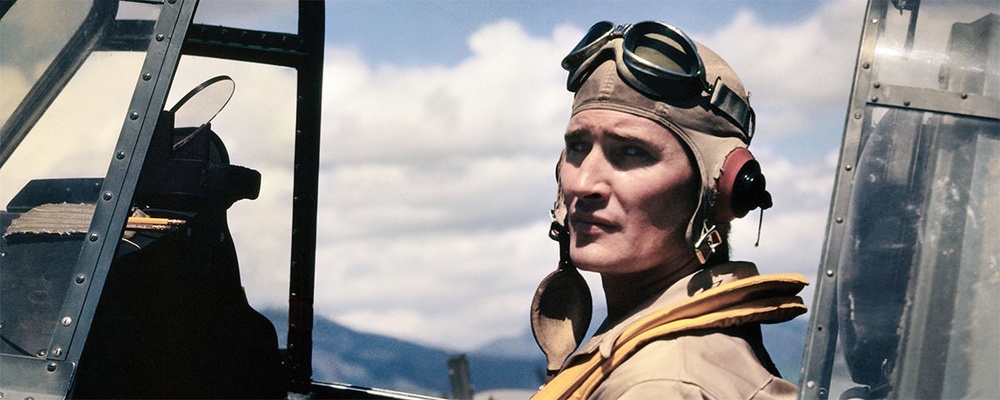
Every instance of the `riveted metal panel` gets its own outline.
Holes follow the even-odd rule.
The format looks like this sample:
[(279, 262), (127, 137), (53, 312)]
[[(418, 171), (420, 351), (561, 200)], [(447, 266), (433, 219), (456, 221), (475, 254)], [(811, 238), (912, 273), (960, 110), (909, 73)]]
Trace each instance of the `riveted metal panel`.
[(78, 361), (80, 357), (115, 251), (123, 230), (136, 184), (153, 131), (165, 101), (180, 54), (180, 49), (197, 4), (197, 0), (169, 0), (164, 2), (146, 56), (129, 108), (124, 116), (124, 123), (114, 151), (111, 155), (111, 162), (101, 190), (102, 197), (98, 202), (92, 222), (85, 239), (73, 276), (84, 276), (82, 283), (75, 281), (70, 285), (58, 324), (49, 347), (47, 358), (52, 361)]

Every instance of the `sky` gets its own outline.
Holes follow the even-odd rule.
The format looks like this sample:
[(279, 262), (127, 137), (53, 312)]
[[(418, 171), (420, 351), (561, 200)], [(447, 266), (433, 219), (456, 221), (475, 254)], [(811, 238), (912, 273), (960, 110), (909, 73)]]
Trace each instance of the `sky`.
[[(522, 334), (529, 329), (528, 310), (536, 285), (557, 266), (557, 244), (548, 239), (549, 213), (555, 194), (554, 170), (572, 100), (559, 62), (594, 22), (659, 20), (675, 26), (722, 55), (743, 79), (757, 114), (757, 132), (750, 148), (761, 164), (776, 206), (763, 214), (759, 247), (754, 247), (760, 216), (757, 210), (733, 224), (733, 258), (755, 261), (762, 273), (800, 272), (812, 281), (816, 278), (865, 4), (862, 0), (797, 1), (787, 0), (735, 1), (338, 1), (327, 2), (327, 13), (315, 312), (357, 330), (393, 336), (454, 351), (467, 351), (495, 340)], [(255, 308), (287, 307), (294, 95), (294, 70), (190, 59), (182, 61), (166, 108), (199, 83), (220, 73), (234, 77), (235, 96), (213, 122), (213, 129), (226, 141), (233, 163), (257, 169), (264, 176), (260, 198), (237, 203), (230, 211), (230, 224), (240, 257), (242, 281)], [(295, 16), (285, 3), (256, 0), (234, 10), (230, 0), (203, 3), (195, 20), (207, 24), (246, 25), (254, 29), (294, 30)], [(100, 176), (104, 169), (83, 170), (79, 165), (47, 165), (51, 176)], [(120, 61), (97, 59), (80, 72), (119, 67)], [(119, 90), (99, 89), (127, 102), (133, 78)], [(599, 310), (602, 302), (598, 276), (587, 273)], [(116, 133), (121, 122), (119, 113), (98, 130)], [(81, 147), (65, 146), (50, 152), (83, 152)], [(93, 86), (66, 89), (93, 94)], [(43, 119), (58, 127), (77, 126)], [(110, 139), (92, 141), (108, 148)], [(30, 157), (30, 149), (11, 158)], [(811, 304), (812, 288), (803, 297)], [(56, 102), (52, 108), (73, 106)]]

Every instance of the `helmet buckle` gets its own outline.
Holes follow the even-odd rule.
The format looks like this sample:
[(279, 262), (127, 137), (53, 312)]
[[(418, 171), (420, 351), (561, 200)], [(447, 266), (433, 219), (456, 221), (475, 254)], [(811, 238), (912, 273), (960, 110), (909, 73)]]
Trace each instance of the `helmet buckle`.
[(695, 252), (701, 264), (705, 264), (710, 256), (714, 253), (716, 249), (722, 242), (721, 234), (717, 230), (715, 225), (708, 227), (706, 222), (701, 235), (695, 244)]

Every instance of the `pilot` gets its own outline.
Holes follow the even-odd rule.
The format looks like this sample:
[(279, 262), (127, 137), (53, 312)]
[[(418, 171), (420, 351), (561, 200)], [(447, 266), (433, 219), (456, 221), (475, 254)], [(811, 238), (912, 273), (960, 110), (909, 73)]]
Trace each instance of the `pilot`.
[[(760, 275), (753, 263), (729, 261), (728, 234), (731, 221), (757, 208), (770, 208), (771, 200), (758, 164), (747, 149), (754, 134), (754, 114), (741, 80), (720, 56), (670, 25), (654, 22), (618, 25), (602, 21), (594, 26), (561, 63), (569, 73), (567, 88), (575, 94), (563, 154), (557, 167), (558, 197), (553, 212), (552, 238), (561, 242), (560, 267), (541, 283), (532, 304), (532, 326), (537, 341), (549, 359), (550, 379), (535, 395), (536, 399), (565, 398), (619, 399), (684, 398), (740, 399), (795, 398), (796, 387), (781, 377), (762, 345), (759, 323), (785, 322), (806, 311), (797, 294), (808, 282), (799, 274)], [(607, 302), (608, 317), (589, 340), (577, 349), (590, 320), (590, 291), (575, 269), (599, 273)]]

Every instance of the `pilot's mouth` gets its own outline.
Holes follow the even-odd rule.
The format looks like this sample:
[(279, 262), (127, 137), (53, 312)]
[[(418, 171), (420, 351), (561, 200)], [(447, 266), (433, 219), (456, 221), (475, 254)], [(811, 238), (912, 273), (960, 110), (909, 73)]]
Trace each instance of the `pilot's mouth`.
[(569, 219), (574, 231), (578, 233), (590, 234), (605, 233), (613, 232), (619, 230), (619, 227), (610, 221), (590, 215), (571, 215)]

